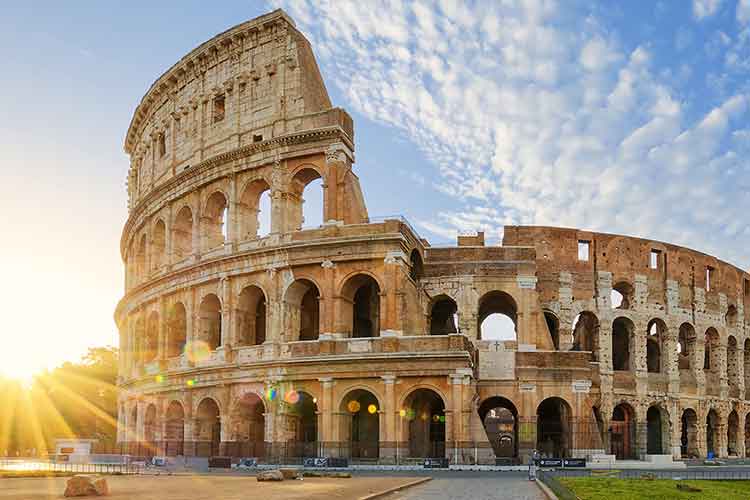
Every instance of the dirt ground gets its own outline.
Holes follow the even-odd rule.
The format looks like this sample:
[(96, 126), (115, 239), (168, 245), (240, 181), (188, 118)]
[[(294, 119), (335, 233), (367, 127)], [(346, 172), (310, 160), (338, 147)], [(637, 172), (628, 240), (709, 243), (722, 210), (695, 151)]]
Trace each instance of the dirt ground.
[[(303, 480), (289, 480), (281, 482), (258, 482), (254, 476), (213, 476), (209, 475), (147, 476), (107, 476), (111, 492), (110, 499), (155, 500), (181, 500), (185, 499), (198, 500), (245, 500), (250, 497), (279, 500), (294, 499), (326, 500), (331, 499), (357, 499), (370, 494), (411, 482), (418, 478), (400, 477), (307, 478)], [(0, 500), (39, 500), (62, 499), (67, 478), (27, 478), (23, 479), (0, 479)]]

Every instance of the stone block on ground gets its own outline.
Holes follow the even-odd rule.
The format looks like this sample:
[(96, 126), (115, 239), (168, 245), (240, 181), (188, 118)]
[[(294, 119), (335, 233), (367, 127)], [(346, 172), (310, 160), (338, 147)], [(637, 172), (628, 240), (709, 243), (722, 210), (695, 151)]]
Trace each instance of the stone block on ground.
[(97, 496), (109, 496), (109, 491), (108, 484), (106, 479), (97, 475), (76, 475), (67, 480), (64, 496), (67, 497)]
[(288, 480), (292, 479), (291, 480), (299, 478), (302, 475), (300, 470), (299, 469), (289, 468), (281, 468), (280, 471), (282, 473), (283, 479)]
[(284, 481), (284, 476), (280, 470), (270, 470), (268, 471), (263, 471), (258, 473), (256, 477), (258, 481)]

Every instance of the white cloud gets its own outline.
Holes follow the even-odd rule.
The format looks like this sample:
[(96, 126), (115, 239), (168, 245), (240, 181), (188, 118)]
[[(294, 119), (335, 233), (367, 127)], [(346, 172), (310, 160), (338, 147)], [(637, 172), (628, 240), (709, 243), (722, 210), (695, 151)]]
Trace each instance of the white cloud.
[(698, 20), (701, 20), (714, 15), (717, 11), (720, 5), (722, 0), (693, 0), (693, 4), (692, 8), (694, 17)]
[[(456, 198), (455, 208), (447, 207), (430, 221), (418, 220), (417, 225), (445, 239), (462, 230), (485, 230), (489, 238), (500, 238), (504, 224), (549, 224), (636, 235), (692, 246), (744, 265), (750, 262), (738, 235), (750, 235), (746, 215), (750, 209), (750, 168), (742, 118), (747, 112), (749, 98), (738, 92), (695, 119), (685, 112), (705, 103), (688, 100), (673, 88), (674, 78), (655, 67), (647, 43), (628, 52), (594, 19), (559, 15), (554, 2), (540, 1), (519, 6), (508, 2), (444, 3), (418, 2), (407, 8), (399, 2), (383, 4), (364, 13), (350, 7), (354, 4), (339, 0), (299, 4), (289, 10), (304, 9), (300, 26), (311, 38), (329, 79), (333, 79), (352, 109), (405, 133), (436, 166), (438, 173), (433, 180), (439, 190)], [(698, 7), (704, 17), (716, 11), (719, 3)], [(380, 26), (390, 21), (403, 28), (386, 31)]]
[(750, 20), (750, 0), (738, 0), (736, 8), (736, 18), (739, 23), (743, 25), (747, 25)]

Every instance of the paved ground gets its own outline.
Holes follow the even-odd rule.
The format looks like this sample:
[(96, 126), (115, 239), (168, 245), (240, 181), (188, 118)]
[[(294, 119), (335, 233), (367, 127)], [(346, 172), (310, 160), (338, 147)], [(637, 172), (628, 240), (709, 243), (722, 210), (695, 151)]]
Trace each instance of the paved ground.
[[(245, 500), (249, 498), (288, 500), (325, 500), (336, 499), (347, 500), (360, 498), (365, 495), (410, 482), (417, 478), (399, 475), (395, 477), (371, 476), (341, 479), (306, 478), (302, 481), (295, 480), (285, 481), (279, 483), (259, 482), (252, 476), (225, 476), (192, 475), (184, 476), (107, 476), (111, 492), (110, 499), (147, 500), (216, 500)], [(62, 499), (67, 478), (36, 478), (32, 479), (0, 479), (0, 500), (41, 500)]]
[(463, 472), (459, 473), (441, 473), (433, 474), (433, 479), (425, 484), (410, 488), (402, 492), (398, 492), (388, 496), (388, 500), (423, 500), (431, 499), (480, 500), (512, 499), (517, 500), (547, 500), (545, 496), (535, 482), (530, 482), (525, 475), (514, 473), (474, 473)]

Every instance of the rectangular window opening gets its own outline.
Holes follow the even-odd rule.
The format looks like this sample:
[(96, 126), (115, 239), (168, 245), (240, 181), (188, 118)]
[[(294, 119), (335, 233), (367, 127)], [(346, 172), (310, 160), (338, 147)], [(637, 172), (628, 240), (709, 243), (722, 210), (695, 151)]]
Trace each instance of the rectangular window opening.
[(223, 95), (215, 98), (213, 102), (213, 124), (224, 120), (225, 114), (225, 98)]
[(263, 141), (263, 137), (262, 134), (254, 134), (253, 137), (253, 141), (254, 143), (261, 142)]
[(711, 289), (714, 270), (711, 266), (707, 266), (706, 269), (706, 281), (705, 285), (706, 291), (710, 291)]
[(163, 158), (166, 154), (166, 142), (165, 133), (164, 135), (163, 133), (159, 135), (158, 140), (158, 144), (159, 158)]
[(578, 245), (578, 261), (589, 261), (590, 251), (590, 241), (579, 240)]
[(746, 296), (750, 296), (750, 279), (745, 278), (744, 281), (744, 295)]
[(656, 270), (660, 268), (661, 255), (661, 251), (657, 250), (651, 250), (650, 255), (650, 268)]

